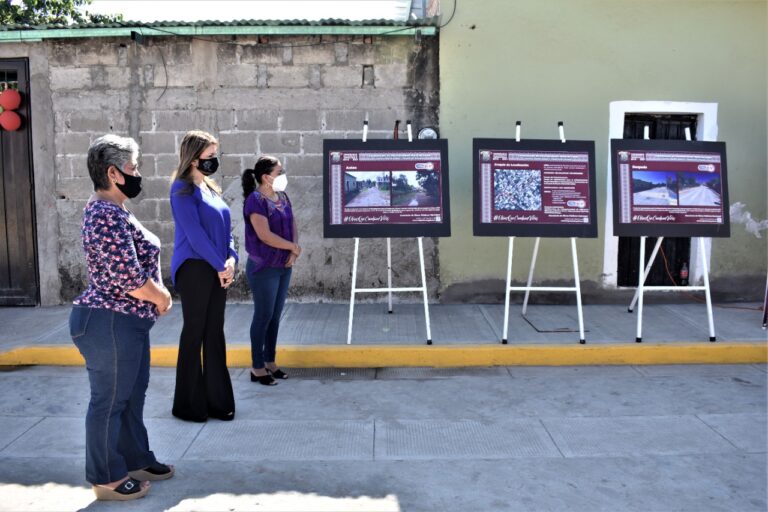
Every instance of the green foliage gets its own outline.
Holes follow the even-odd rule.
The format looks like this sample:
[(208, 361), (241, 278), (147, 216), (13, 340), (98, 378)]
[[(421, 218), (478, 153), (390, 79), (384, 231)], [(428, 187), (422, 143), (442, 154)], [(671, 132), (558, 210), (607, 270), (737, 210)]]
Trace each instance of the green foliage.
[(439, 180), (438, 173), (433, 171), (428, 171), (426, 172), (419, 172), (417, 176), (417, 180), (424, 191), (427, 195), (435, 197), (439, 197)]
[(122, 15), (110, 15), (92, 14), (82, 9), (91, 3), (91, 0), (0, 0), (0, 25), (44, 25), (61, 24), (65, 25), (89, 23), (104, 23), (122, 21)]

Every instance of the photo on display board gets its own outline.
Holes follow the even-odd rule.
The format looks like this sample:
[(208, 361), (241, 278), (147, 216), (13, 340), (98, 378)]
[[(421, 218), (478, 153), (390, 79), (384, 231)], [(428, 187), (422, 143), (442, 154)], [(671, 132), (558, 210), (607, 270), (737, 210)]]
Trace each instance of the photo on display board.
[(730, 235), (730, 227), (727, 190), (727, 168), (725, 144), (721, 142), (712, 142), (665, 140), (613, 139), (611, 143), (611, 171), (613, 200), (614, 236), (726, 237)]
[(403, 140), (369, 140), (327, 139), (323, 141), (324, 151), (323, 197), (324, 221), (324, 236), (328, 238), (450, 236), (450, 216), (448, 190), (448, 162), (447, 141), (439, 139), (408, 142)]
[(390, 172), (344, 172), (344, 206), (347, 208), (360, 208), (382, 206), (390, 206), (391, 202)]
[(595, 183), (594, 141), (531, 140), (497, 139), (473, 139), (473, 235), (478, 236), (597, 237), (597, 217)]

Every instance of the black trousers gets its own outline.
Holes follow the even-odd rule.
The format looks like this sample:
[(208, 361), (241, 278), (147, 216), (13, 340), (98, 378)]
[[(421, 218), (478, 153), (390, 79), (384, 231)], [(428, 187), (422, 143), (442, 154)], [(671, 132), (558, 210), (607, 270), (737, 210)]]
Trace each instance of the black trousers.
[(234, 417), (235, 406), (232, 385), (226, 362), (226, 350), (224, 332), (224, 317), (226, 301), (226, 290), (222, 288), (216, 270), (204, 260), (190, 259), (182, 264), (176, 275), (176, 288), (180, 295), (183, 318), (183, 325), (180, 337), (175, 390), (172, 414), (182, 419), (192, 421), (204, 421), (209, 417), (228, 420)]

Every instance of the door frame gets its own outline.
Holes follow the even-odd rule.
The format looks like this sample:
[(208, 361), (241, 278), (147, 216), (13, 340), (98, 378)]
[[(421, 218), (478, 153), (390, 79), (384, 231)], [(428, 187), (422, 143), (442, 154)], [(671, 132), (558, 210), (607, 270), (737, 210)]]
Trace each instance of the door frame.
[[(697, 114), (697, 127), (696, 140), (705, 141), (716, 141), (718, 133), (717, 117), (718, 103), (659, 101), (615, 101), (609, 103), (609, 126), (606, 189), (606, 207), (604, 217), (604, 249), (602, 283), (603, 288), (617, 288), (618, 237), (613, 235), (612, 171), (612, 164), (610, 156), (610, 139), (623, 139), (624, 121), (625, 115), (629, 113), (646, 114)], [(700, 261), (698, 237), (692, 237), (689, 271), (691, 285), (698, 282), (704, 277)], [(711, 251), (711, 238), (704, 238), (705, 254), (707, 265), (710, 265)]]
[[(33, 258), (31, 271), (34, 278), (34, 288), (21, 288), (26, 291), (23, 296), (19, 296), (22, 301), (18, 303), (4, 302), (12, 299), (12, 296), (3, 296), (3, 305), (35, 306), (40, 304), (41, 296), (37, 223), (37, 214), (33, 149), (31, 82), (29, 59), (25, 57), (0, 58), (0, 68), (16, 70), (17, 75), (18, 88), (23, 95), (23, 101), (19, 111), (23, 116), (22, 128), (25, 132), (26, 138), (26, 145), (22, 141), (21, 146), (26, 146), (27, 163), (26, 168), (29, 188), (27, 192), (29, 211), (28, 210), (30, 226), (29, 238), (26, 242), (28, 246), (24, 253), (28, 257)], [(24, 179), (23, 173), (13, 179)], [(29, 273), (25, 271), (23, 275), (29, 277)], [(31, 256), (27, 252), (30, 248), (32, 252)], [(8, 219), (6, 214), (6, 223)]]

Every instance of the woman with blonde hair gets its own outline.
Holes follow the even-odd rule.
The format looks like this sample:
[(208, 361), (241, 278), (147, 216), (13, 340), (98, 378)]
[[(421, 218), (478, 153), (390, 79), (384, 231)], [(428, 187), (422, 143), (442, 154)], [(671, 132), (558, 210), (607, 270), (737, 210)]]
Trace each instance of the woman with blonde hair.
[(218, 141), (209, 133), (195, 130), (186, 133), (180, 145), (179, 165), (172, 176), (170, 199), (175, 226), (174, 251), (171, 262), (171, 277), (182, 303), (183, 325), (180, 337), (175, 391), (172, 413), (178, 418), (188, 421), (203, 422), (212, 417), (226, 421), (234, 419), (235, 409), (232, 385), (226, 362), (226, 350), (224, 332), (224, 318), (227, 289), (232, 283), (238, 258), (231, 233), (230, 209), (221, 196), (221, 189), (210, 177), (218, 168)]

